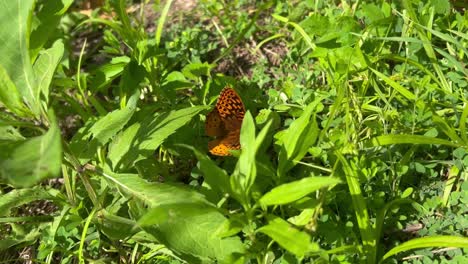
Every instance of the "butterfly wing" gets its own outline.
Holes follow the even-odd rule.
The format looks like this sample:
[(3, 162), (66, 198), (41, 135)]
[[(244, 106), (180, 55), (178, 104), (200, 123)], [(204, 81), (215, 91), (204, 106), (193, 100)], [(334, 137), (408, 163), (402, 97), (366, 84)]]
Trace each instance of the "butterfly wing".
[(226, 87), (222, 91), (219, 97), (216, 105), (216, 109), (217, 109), (220, 117), (224, 124), (227, 131), (232, 131), (240, 128), (245, 114), (245, 108), (243, 103), (239, 95), (232, 88)]
[(222, 91), (219, 97), (215, 108), (207, 117), (207, 121), (205, 127), (207, 135), (219, 137), (217, 139), (209, 142), (208, 147), (211, 154), (221, 156), (227, 156), (231, 155), (229, 150), (235, 150), (240, 149), (240, 131), (245, 112), (245, 107), (240, 97), (232, 88), (226, 87)]
[(211, 154), (219, 156), (229, 156), (231, 155), (229, 151), (230, 150), (236, 150), (240, 149), (240, 144), (239, 140), (240, 136), (240, 131), (238, 128), (237, 130), (231, 131), (224, 137), (220, 139), (213, 140), (208, 143), (208, 147)]
[(215, 108), (206, 116), (205, 129), (206, 135), (211, 136), (225, 136), (227, 133), (226, 128), (225, 130), (224, 122), (222, 121), (217, 109)]

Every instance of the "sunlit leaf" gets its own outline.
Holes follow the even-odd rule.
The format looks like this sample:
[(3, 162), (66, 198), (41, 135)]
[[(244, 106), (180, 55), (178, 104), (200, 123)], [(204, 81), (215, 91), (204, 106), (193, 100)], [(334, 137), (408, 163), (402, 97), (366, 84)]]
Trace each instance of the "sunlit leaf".
[(48, 131), (43, 135), (16, 142), (14, 146), (7, 154), (7, 158), (0, 162), (0, 176), (3, 180), (16, 187), (29, 187), (39, 182), (44, 179), (58, 176), (60, 172), (62, 153), (60, 132), (57, 124), (53, 123)]
[(11, 1), (1, 1), (0, 4), (0, 35), (0, 53), (2, 56), (0, 63), (17, 88), (20, 94), (25, 102), (35, 115), (39, 115), (40, 111), (38, 97), (38, 89), (34, 75), (30, 58), (29, 51), (28, 42), (30, 30), (28, 22), (35, 0), (13, 0)]
[(260, 198), (259, 203), (265, 206), (272, 205), (278, 205), (290, 203), (295, 201), (313, 192), (326, 187), (330, 186), (335, 185), (341, 182), (338, 178), (322, 177), (308, 177), (300, 180), (280, 185), (274, 188), (270, 191)]
[(256, 230), (256, 232), (260, 232), (266, 234), (276, 242), (282, 247), (289, 251), (297, 256), (304, 256), (308, 252), (313, 251), (317, 251), (320, 249), (316, 243), (311, 242), (311, 236), (305, 232), (300, 231), (294, 227), (286, 221), (278, 217), (271, 217), (267, 225), (261, 227)]
[(64, 52), (64, 46), (61, 40), (55, 42), (51, 48), (43, 51), (38, 58), (34, 65), (33, 69), (37, 80), (38, 90), (37, 99), (42, 95), (44, 100), (45, 108), (47, 108), (47, 104), (49, 97), (50, 84), (56, 68), (61, 59)]
[(382, 258), (382, 261), (398, 253), (415, 249), (422, 248), (443, 247), (447, 248), (452, 247), (464, 248), (468, 248), (468, 238), (464, 237), (448, 236), (433, 236), (429, 237), (416, 238), (403, 243), (393, 248), (385, 254)]
[(193, 117), (201, 111), (206, 110), (208, 107), (201, 106), (199, 107), (192, 107), (179, 110), (162, 113), (157, 113), (144, 119), (143, 121), (134, 124), (125, 130), (114, 140), (110, 146), (108, 156), (113, 165), (114, 168), (122, 169), (134, 163), (140, 159), (151, 154), (167, 137), (176, 132), (176, 130), (188, 123)]

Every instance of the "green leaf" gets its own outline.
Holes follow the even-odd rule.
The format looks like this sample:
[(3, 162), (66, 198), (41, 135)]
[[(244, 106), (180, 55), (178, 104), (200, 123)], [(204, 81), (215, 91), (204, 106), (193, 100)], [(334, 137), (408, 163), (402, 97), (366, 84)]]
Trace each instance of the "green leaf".
[(3, 251), (9, 248), (22, 243), (30, 243), (34, 241), (43, 234), (42, 231), (44, 229), (45, 225), (41, 225), (32, 229), (27, 231), (22, 229), (22, 225), (18, 224), (10, 224), (12, 231), (11, 230), (12, 235), (10, 235), (3, 237), (0, 241), (0, 250)]
[(193, 80), (197, 80), (199, 77), (204, 76), (209, 76), (212, 65), (209, 64), (205, 62), (206, 63), (202, 63), (196, 62), (198, 63), (192, 63), (185, 66), (182, 70), (182, 72), (186, 78)]
[(299, 161), (304, 157), (310, 147), (315, 141), (318, 135), (318, 127), (314, 116), (311, 118), (313, 110), (314, 110), (319, 102), (319, 100), (317, 100), (308, 105), (300, 117), (291, 123), (290, 127), (285, 131), (281, 139), (281, 149), (279, 154), (278, 169), (278, 175), (281, 177)]
[(305, 232), (299, 230), (294, 227), (286, 221), (278, 217), (274, 216), (269, 220), (268, 224), (257, 229), (256, 232), (260, 232), (265, 234), (271, 238), (281, 246), (290, 252), (300, 257), (304, 256), (307, 252), (314, 251), (319, 251), (319, 246), (315, 243), (311, 242), (310, 235)]
[(201, 193), (199, 193), (183, 185), (179, 185), (155, 182), (149, 182), (141, 178), (136, 174), (121, 174), (109, 172), (106, 171), (103, 175), (117, 187), (130, 197), (135, 197), (151, 207), (154, 207), (162, 205), (178, 203), (183, 203), (210, 204)]
[(136, 228), (136, 221), (132, 220), (112, 214), (104, 210), (102, 210), (97, 213), (97, 219), (100, 226), (101, 231), (107, 236), (112, 239), (118, 240), (121, 239), (126, 239), (130, 237), (134, 234), (140, 230)]
[(446, 182), (445, 180), (445, 185), (443, 194), (442, 199), (442, 203), (444, 206), (448, 206), (449, 204), (450, 195), (452, 194), (452, 190), (454, 189), (454, 186), (457, 182), (458, 177), (460, 173), (460, 169), (455, 165), (454, 165), (449, 169), (448, 173)]
[(437, 247), (443, 247), (447, 248), (451, 247), (464, 248), (468, 248), (468, 238), (464, 237), (448, 236), (433, 236), (431, 237), (416, 238), (403, 243), (393, 248), (389, 251), (382, 257), (382, 261), (398, 253), (406, 251), (420, 248)]
[(257, 153), (264, 142), (272, 122), (268, 122), (259, 133), (257, 137), (255, 137), (255, 124), (251, 113), (248, 111), (245, 115), (243, 120), (240, 137), (240, 141), (242, 148), (236, 167), (230, 180), (232, 190), (235, 195), (234, 197), (239, 200), (244, 207), (248, 207), (251, 189), (255, 182), (257, 174), (257, 166), (256, 157)]
[(130, 96), (129, 103), (135, 107), (139, 99), (140, 93), (140, 84), (144, 79), (146, 75), (146, 70), (142, 65), (138, 65), (135, 61), (131, 60), (126, 66), (122, 74), (121, 80), (119, 85), (121, 92), (121, 96), (126, 98), (126, 97)]
[(368, 68), (375, 74), (380, 78), (384, 80), (386, 83), (392, 87), (407, 99), (413, 102), (416, 100), (416, 96), (410, 91), (391, 79), (383, 74), (371, 68)]
[(275, 14), (273, 14), (272, 17), (277, 20), (284, 23), (291, 25), (297, 30), (307, 44), (311, 50), (314, 50), (316, 47), (311, 38), (300, 25), (289, 21), (288, 18)]
[(91, 134), (89, 130), (93, 126), (96, 121), (94, 117), (93, 119), (88, 119), (86, 123), (77, 131), (71, 140), (69, 144), (70, 149), (74, 156), (79, 160), (81, 164), (85, 164), (96, 155), (97, 150), (99, 146), (98, 140), (91, 140)]
[[(376, 240), (374, 231), (370, 221), (367, 205), (365, 201), (362, 193), (358, 175), (357, 171), (352, 168), (345, 157), (340, 153), (336, 153), (337, 156), (343, 167), (343, 169), (348, 186), (352, 201), (363, 245), (364, 245), (364, 250), (368, 258), (368, 263), (375, 263), (376, 257)], [(358, 168), (355, 165), (354, 168)]]
[(38, 99), (42, 95), (45, 100), (45, 108), (47, 108), (47, 104), (49, 95), (49, 88), (53, 75), (54, 77), (55, 70), (59, 63), (62, 57), (64, 50), (64, 46), (62, 41), (58, 39), (51, 48), (46, 50), (41, 53), (38, 59), (35, 63), (33, 67), (34, 71), (37, 81), (38, 89), (36, 97)]
[(120, 109), (109, 113), (105, 116), (101, 118), (90, 128), (90, 132), (95, 139), (101, 144), (105, 144), (114, 136), (120, 131), (121, 131), (130, 119), (135, 111), (135, 107), (127, 107), (129, 108)]
[(0, 102), (12, 112), (19, 116), (24, 117), (31, 115), (29, 111), (22, 101), (21, 96), (15, 85), (11, 80), (8, 75), (5, 69), (0, 64)]
[(225, 217), (214, 208), (212, 204), (207, 201), (203, 195), (185, 186), (154, 182), (150, 183), (133, 174), (119, 174), (106, 172), (102, 175), (121, 190), (126, 196), (138, 199), (154, 209), (141, 219), (140, 223), (146, 231), (157, 237), (159, 241), (178, 253), (191, 262), (197, 260), (216, 259), (221, 262), (230, 263), (232, 253), (245, 251), (238, 237), (222, 239), (217, 231), (226, 221)]
[(166, 1), (166, 2), (163, 9), (162, 10), (158, 20), (158, 24), (156, 29), (155, 38), (156, 46), (159, 46), (162, 33), (163, 33), (163, 28), (169, 11), (172, 3), (174, 1), (170, 0), (168, 1)]
[[(110, 4), (115, 10), (119, 20), (116, 20), (111, 27), (119, 33), (123, 38), (126, 43), (131, 47), (136, 47), (136, 43), (141, 39), (141, 35), (131, 23), (129, 14), (127, 13), (126, 4), (126, 0), (118, 0), (114, 1), (111, 1)], [(108, 19), (102, 19), (103, 22), (107, 24)], [(117, 26), (118, 28), (114, 28)]]
[(182, 73), (178, 71), (173, 71), (166, 76), (163, 82), (162, 87), (165, 91), (174, 91), (179, 90), (185, 88), (189, 88), (193, 87), (193, 84), (187, 80), (186, 79)]
[(119, 57), (114, 57), (110, 62), (99, 67), (93, 72), (93, 76), (90, 81), (89, 87), (94, 91), (99, 91), (103, 88), (111, 84), (111, 82), (121, 75), (124, 70), (131, 60), (129, 57), (125, 56)]
[(190, 147), (194, 152), (195, 156), (196, 156), (200, 163), (200, 169), (203, 173), (205, 183), (206, 183), (221, 196), (225, 194), (231, 194), (232, 192), (230, 186), (230, 182), (228, 174), (222, 169), (215, 164), (207, 155), (202, 153), (194, 148)]
[(28, 23), (35, 0), (13, 0), (9, 1), (0, 1), (0, 29), (0, 53), (2, 56), (0, 63), (17, 88), (22, 98), (34, 114), (38, 117), (40, 110), (37, 96), (37, 87), (35, 78), (33, 72), (29, 52), (28, 45), (30, 25)]
[(158, 240), (180, 256), (189, 263), (233, 263), (237, 257), (245, 252), (244, 247), (239, 237), (233, 237), (221, 238), (217, 231), (222, 227), (226, 220), (226, 218), (214, 208), (206, 205), (187, 203), (178, 203), (180, 204), (165, 205), (159, 206), (151, 210), (139, 220), (139, 224), (148, 232), (155, 236)]
[[(25, 137), (21, 135), (18, 129), (14, 128), (14, 127), (3, 124), (2, 120), (0, 120), (0, 146), (1, 148), (4, 144), (13, 143), (17, 141), (23, 140), (26, 138)], [(4, 153), (0, 153), (0, 158), (5, 156), (6, 155), (5, 151)]]
[(447, 140), (425, 136), (419, 135), (396, 134), (398, 135), (388, 135), (378, 136), (372, 139), (365, 144), (368, 146), (380, 146), (398, 144), (437, 144), (457, 147), (461, 145), (455, 143)]
[(70, 148), (74, 154), (80, 161), (82, 163), (88, 162), (96, 153), (98, 148), (109, 142), (109, 140), (122, 130), (133, 115), (135, 111), (135, 105), (127, 105), (126, 108), (113, 111), (96, 121), (90, 119), (74, 136), (70, 144)]
[(73, 2), (73, 0), (57, 0), (55, 1), (41, 1), (41, 7), (35, 13), (34, 25), (30, 38), (30, 54), (33, 61), (55, 31), (62, 17), (68, 9)]
[(324, 177), (308, 177), (300, 180), (280, 185), (274, 188), (270, 191), (260, 198), (259, 203), (264, 206), (273, 205), (280, 205), (290, 203), (295, 201), (311, 193), (323, 188), (330, 186), (335, 185), (341, 182), (338, 178)]
[(5, 160), (0, 161), (0, 178), (12, 185), (16, 187), (29, 187), (47, 178), (56, 177), (60, 174), (62, 154), (60, 131), (56, 123), (52, 123), (47, 133), (41, 136), (27, 139), (23, 141), (18, 141), (9, 152)]
[(443, 131), (453, 142), (453, 143), (464, 144), (462, 143), (468, 144), (468, 142), (463, 142), (463, 141), (457, 134), (457, 133), (454, 128), (447, 123), (443, 118), (435, 114), (431, 117), (433, 117), (433, 121), (437, 127)]
[(248, 110), (244, 117), (241, 129), (240, 139), (240, 143), (242, 147), (242, 151), (232, 176), (230, 180), (232, 189), (243, 206), (247, 206), (250, 189), (255, 181), (256, 175), (256, 168), (255, 157), (257, 149), (256, 150), (255, 135), (255, 125), (251, 114)]
[(115, 171), (116, 170), (122, 170), (133, 164), (142, 158), (150, 156), (164, 141), (168, 137), (174, 133), (180, 128), (186, 124), (196, 115), (200, 112), (207, 109), (204, 105), (197, 107), (192, 107), (164, 113), (157, 113), (144, 119), (140, 122), (134, 124), (119, 134), (115, 140), (110, 144), (108, 157)]
[(38, 200), (50, 200), (55, 199), (54, 195), (47, 191), (42, 188), (28, 188), (24, 189), (14, 189), (7, 193), (0, 196), (0, 217), (10, 216), (10, 209)]

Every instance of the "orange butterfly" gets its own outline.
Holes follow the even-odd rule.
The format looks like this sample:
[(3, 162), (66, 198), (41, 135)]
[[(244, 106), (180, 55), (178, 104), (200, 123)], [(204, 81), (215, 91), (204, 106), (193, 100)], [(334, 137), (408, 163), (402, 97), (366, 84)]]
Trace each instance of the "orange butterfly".
[(221, 92), (215, 107), (207, 116), (205, 126), (206, 134), (209, 136), (215, 136), (216, 139), (208, 143), (208, 147), (211, 154), (221, 156), (230, 156), (229, 150), (236, 150), (240, 149), (240, 131), (245, 112), (244, 104), (238, 94), (232, 88), (226, 87)]

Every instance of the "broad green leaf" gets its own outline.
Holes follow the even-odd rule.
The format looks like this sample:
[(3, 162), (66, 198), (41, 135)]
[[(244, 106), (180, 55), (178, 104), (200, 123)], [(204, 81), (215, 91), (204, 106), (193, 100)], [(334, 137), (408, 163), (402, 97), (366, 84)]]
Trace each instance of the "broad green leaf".
[(31, 33), (30, 40), (30, 54), (33, 61), (34, 61), (39, 52), (47, 42), (51, 36), (56, 30), (62, 17), (68, 9), (73, 2), (73, 0), (56, 0), (54, 1), (41, 1), (42, 6), (37, 11), (35, 14), (35, 18), (33, 22), (33, 29)]
[(323, 188), (330, 186), (335, 185), (341, 182), (338, 178), (324, 177), (308, 177), (300, 180), (280, 185), (274, 188), (270, 191), (260, 198), (259, 203), (264, 206), (273, 205), (280, 205), (290, 203), (295, 201), (311, 193)]
[(249, 111), (245, 114), (241, 130), (240, 141), (242, 147), (242, 151), (233, 174), (230, 180), (232, 191), (236, 194), (235, 196), (245, 208), (248, 205), (251, 189), (255, 182), (257, 174), (257, 166), (256, 157), (257, 153), (264, 142), (272, 122), (268, 122), (259, 133), (257, 137), (255, 137), (255, 124), (251, 114)]
[(33, 67), (37, 82), (38, 88), (38, 93), (35, 98), (40, 98), (41, 94), (45, 100), (45, 108), (47, 108), (47, 104), (49, 96), (49, 87), (56, 68), (61, 60), (64, 50), (63, 41), (59, 40), (54, 43), (52, 47), (42, 52)]
[(242, 230), (248, 226), (247, 220), (243, 214), (244, 213), (238, 213), (236, 214), (230, 214), (229, 217), (220, 228), (216, 231), (219, 236), (223, 237), (227, 237), (235, 235), (242, 231)]
[(250, 190), (255, 180), (257, 171), (256, 170), (255, 156), (257, 151), (255, 141), (255, 125), (252, 116), (249, 111), (245, 114), (241, 128), (240, 143), (242, 147), (242, 151), (236, 166), (235, 170), (230, 180), (231, 186), (233, 191), (242, 204), (245, 206), (248, 204), (248, 199)]
[(100, 230), (109, 238), (117, 240), (122, 239), (126, 239), (130, 237), (134, 234), (140, 230), (136, 228), (136, 221), (132, 220), (112, 214), (104, 210), (102, 210), (97, 213), (97, 219), (100, 226)]
[(419, 248), (438, 247), (450, 248), (451, 247), (464, 248), (468, 248), (468, 238), (464, 237), (448, 236), (432, 236), (430, 237), (416, 238), (403, 243), (393, 248), (389, 251), (382, 257), (382, 261), (398, 253)]
[(97, 150), (100, 145), (96, 139), (91, 139), (91, 134), (90, 129), (95, 123), (97, 119), (93, 118), (87, 120), (85, 124), (76, 132), (69, 144), (69, 147), (74, 156), (79, 160), (81, 164), (85, 164), (96, 155)]
[(135, 111), (137, 100), (139, 96), (139, 90), (135, 90), (136, 92), (130, 98), (126, 107), (109, 113), (98, 120), (93, 119), (89, 119), (86, 123), (74, 136), (70, 144), (70, 148), (72, 151), (82, 164), (87, 162), (95, 156), (98, 148), (105, 144), (125, 127)]
[(52, 123), (48, 132), (41, 136), (36, 137), (17, 142), (4, 160), (0, 161), (0, 178), (12, 185), (16, 187), (29, 187), (47, 178), (56, 177), (60, 174), (62, 154), (60, 131), (56, 123)]
[(95, 156), (98, 148), (109, 142), (110, 139), (122, 130), (134, 113), (135, 108), (124, 108), (109, 113), (105, 116), (96, 121), (90, 119), (74, 136), (69, 146), (71, 150), (81, 163), (86, 163)]
[(300, 231), (294, 227), (286, 221), (278, 217), (274, 216), (268, 222), (268, 224), (257, 229), (256, 232), (260, 232), (265, 234), (271, 238), (276, 242), (282, 247), (299, 257), (303, 256), (308, 252), (315, 251), (319, 251), (319, 246), (315, 243), (311, 242), (311, 236), (305, 232)]
[(129, 197), (136, 198), (142, 201), (151, 208), (156, 208), (143, 218), (140, 223), (142, 226), (146, 226), (145, 230), (157, 237), (159, 241), (180, 254), (185, 258), (190, 260), (203, 259), (207, 258), (229, 263), (231, 253), (238, 252), (243, 252), (243, 246), (238, 237), (222, 239), (216, 232), (219, 228), (226, 220), (223, 215), (216, 210), (211, 203), (208, 202), (203, 195), (183, 185), (176, 185), (154, 182), (150, 183), (133, 174), (125, 174), (103, 173), (103, 176), (116, 186)]
[(118, 135), (116, 139), (110, 144), (108, 156), (114, 170), (122, 170), (133, 164), (137, 161), (152, 154), (161, 144), (169, 136), (176, 132), (176, 130), (188, 123), (192, 118), (200, 112), (207, 109), (204, 105), (197, 107), (192, 107), (179, 110), (162, 113), (157, 113), (144, 119), (140, 122), (135, 123)]
[(180, 203), (210, 204), (201, 193), (199, 193), (183, 185), (179, 185), (155, 182), (149, 182), (141, 178), (136, 174), (121, 174), (106, 172), (102, 174), (117, 187), (130, 197), (134, 197), (142, 201), (151, 207), (169, 204)]
[(318, 99), (307, 106), (302, 114), (299, 118), (292, 122), (288, 129), (286, 130), (281, 139), (281, 149), (279, 154), (278, 169), (278, 175), (281, 177), (299, 161), (304, 157), (310, 147), (315, 141), (318, 135), (318, 127), (314, 116), (311, 118), (313, 110), (314, 110), (319, 102)]
[(89, 87), (94, 91), (99, 91), (103, 88), (107, 86), (114, 80), (121, 75), (126, 67), (131, 61), (129, 57), (125, 56), (119, 57), (114, 57), (110, 62), (99, 67), (93, 72), (93, 76), (90, 81)]
[(316, 211), (315, 207), (314, 209), (307, 208), (309, 209), (304, 209), (299, 215), (293, 216), (287, 219), (291, 224), (302, 227), (310, 223), (311, 219), (313, 219), (316, 212)]
[(372, 139), (365, 144), (368, 146), (380, 146), (398, 144), (437, 144), (451, 146), (456, 147), (461, 145), (455, 143), (447, 140), (420, 135), (396, 134), (398, 135), (388, 135), (378, 136)]
[(209, 76), (211, 70), (213, 66), (207, 63), (203, 63), (195, 62), (197, 63), (192, 63), (185, 66), (182, 70), (182, 72), (186, 78), (193, 80), (197, 80), (199, 77), (204, 76)]
[(54, 195), (47, 191), (42, 188), (28, 188), (24, 189), (14, 189), (7, 193), (0, 196), (0, 217), (10, 216), (10, 209), (38, 200), (51, 200), (55, 199)]
[(19, 116), (23, 117), (28, 116), (29, 111), (21, 99), (21, 96), (15, 85), (11, 80), (8, 75), (5, 69), (0, 64), (0, 102), (12, 112)]
[[(119, 85), (122, 97), (125, 97), (126, 100), (130, 95), (129, 101), (127, 107), (135, 107), (139, 99), (140, 93), (140, 84), (144, 79), (146, 75), (146, 70), (142, 65), (138, 65), (135, 61), (132, 60), (126, 65), (122, 74), (121, 80)], [(124, 105), (125, 100), (121, 100), (121, 106)]]
[[(108, 157), (114, 172), (115, 171), (118, 171), (118, 168), (123, 169), (126, 165), (122, 164), (122, 162), (126, 162), (129, 166), (132, 161), (126, 158), (126, 156), (132, 148), (136, 150), (137, 146), (131, 146), (132, 141), (136, 144), (135, 140), (137, 137), (139, 132), (142, 128), (142, 125), (139, 123), (135, 123), (117, 135), (114, 139), (109, 145), (109, 150)], [(133, 154), (134, 159), (136, 159), (135, 155)], [(136, 163), (136, 160), (132, 163)]]
[(139, 220), (139, 224), (148, 232), (157, 238), (162, 243), (189, 263), (233, 263), (239, 256), (246, 251), (239, 237), (233, 237), (221, 238), (217, 231), (225, 223), (226, 219), (216, 208), (201, 204), (187, 203), (177, 203), (179, 204), (162, 205), (152, 209), (144, 216)]
[(196, 149), (192, 148), (196, 157), (200, 163), (200, 170), (203, 172), (204, 180), (207, 184), (221, 196), (225, 194), (231, 194), (230, 182), (228, 174), (222, 169), (215, 164), (207, 155), (202, 153)]
[(162, 89), (166, 90), (167, 91), (175, 91), (184, 88), (190, 88), (194, 85), (191, 82), (187, 81), (183, 74), (181, 72), (177, 71), (172, 71), (174, 72), (169, 73), (165, 78), (162, 85)]
[(101, 144), (105, 144), (114, 136), (120, 131), (121, 131), (130, 119), (135, 111), (135, 107), (127, 107), (129, 108), (120, 109), (109, 113), (105, 116), (101, 118), (90, 128), (90, 132), (93, 138), (97, 140)]
[(35, 0), (12, 0), (10, 1), (0, 1), (0, 44), (0, 53), (2, 56), (0, 63), (17, 88), (22, 98), (34, 114), (38, 117), (40, 110), (37, 95), (37, 87), (31, 64), (28, 45), (29, 40), (30, 26), (28, 23)]

